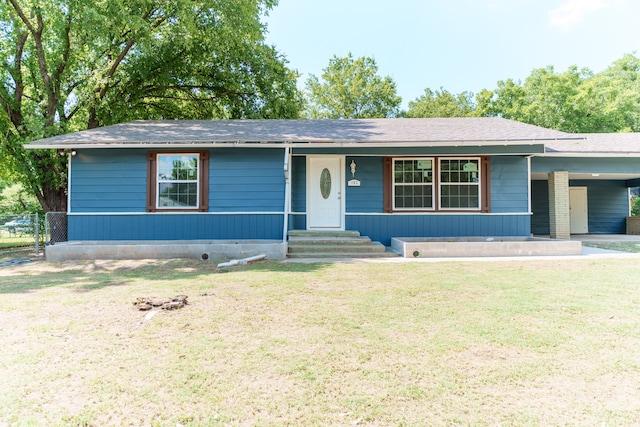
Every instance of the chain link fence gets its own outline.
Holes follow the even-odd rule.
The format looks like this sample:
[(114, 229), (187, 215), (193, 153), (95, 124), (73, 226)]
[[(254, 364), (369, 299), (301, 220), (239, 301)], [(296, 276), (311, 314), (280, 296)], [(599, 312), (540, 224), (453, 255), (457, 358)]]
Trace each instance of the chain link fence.
[(68, 240), (67, 213), (63, 212), (46, 212), (45, 229), (45, 241), (47, 245), (52, 245), (61, 242), (65, 242)]
[(44, 241), (42, 232), (43, 228), (42, 217), (37, 214), (0, 214), (0, 258), (22, 255), (29, 253), (38, 255), (43, 246)]

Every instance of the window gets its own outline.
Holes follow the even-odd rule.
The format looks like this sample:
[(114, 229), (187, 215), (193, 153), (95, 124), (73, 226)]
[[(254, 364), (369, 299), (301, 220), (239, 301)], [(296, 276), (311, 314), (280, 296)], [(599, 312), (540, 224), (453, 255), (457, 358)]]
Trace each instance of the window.
[(148, 184), (147, 211), (206, 211), (208, 206), (208, 152), (150, 152), (148, 158)]
[(489, 157), (412, 157), (410, 158), (386, 158), (384, 170), (385, 194), (385, 212), (402, 211), (490, 211), (489, 202)]
[(394, 208), (397, 210), (409, 210), (422, 209), (429, 210), (434, 208), (433, 173), (433, 159), (429, 158), (421, 159), (395, 159), (393, 169), (393, 192)]
[(476, 210), (480, 208), (480, 159), (476, 158), (469, 159), (440, 159), (439, 163), (440, 177), (440, 208), (444, 210), (447, 209), (469, 209)]

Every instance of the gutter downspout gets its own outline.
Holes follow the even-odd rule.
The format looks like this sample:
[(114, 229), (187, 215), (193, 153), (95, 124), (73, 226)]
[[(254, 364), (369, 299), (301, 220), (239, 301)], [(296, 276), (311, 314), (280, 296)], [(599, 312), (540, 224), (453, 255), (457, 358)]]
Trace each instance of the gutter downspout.
[(528, 184), (528, 211), (531, 216), (532, 216), (532, 182), (531, 175), (532, 177), (531, 162), (531, 157), (533, 156), (527, 156), (527, 162)]
[(67, 164), (68, 172), (67, 194), (67, 214), (71, 213), (71, 164), (72, 152), (73, 151), (69, 150), (67, 156), (68, 154), (68, 166)]
[(290, 209), (291, 187), (291, 169), (290, 171), (291, 151), (290, 146), (286, 145), (284, 152), (283, 172), (285, 179), (285, 194), (284, 207), (283, 230), (283, 236), (282, 240), (286, 243), (287, 239), (289, 219)]

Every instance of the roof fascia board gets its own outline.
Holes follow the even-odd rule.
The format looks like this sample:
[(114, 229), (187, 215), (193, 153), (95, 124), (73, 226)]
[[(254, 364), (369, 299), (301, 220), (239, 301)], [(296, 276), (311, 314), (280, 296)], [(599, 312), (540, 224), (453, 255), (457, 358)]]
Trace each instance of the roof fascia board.
[(556, 152), (552, 153), (544, 153), (533, 155), (536, 157), (546, 157), (569, 158), (578, 158), (591, 157), (595, 158), (610, 157), (632, 157), (630, 158), (640, 157), (640, 152)]
[(348, 142), (344, 141), (328, 142), (255, 142), (251, 141), (203, 142), (154, 142), (142, 143), (122, 142), (96, 143), (84, 142), (62, 143), (32, 143), (24, 145), (26, 149), (77, 149), (132, 148), (198, 148), (229, 147), (278, 148), (288, 147), (295, 148), (321, 149), (326, 148), (361, 148), (426, 147), (474, 147), (497, 146), (529, 146), (539, 148), (544, 146), (542, 142), (537, 140), (511, 140), (507, 141), (453, 141), (393, 142)]

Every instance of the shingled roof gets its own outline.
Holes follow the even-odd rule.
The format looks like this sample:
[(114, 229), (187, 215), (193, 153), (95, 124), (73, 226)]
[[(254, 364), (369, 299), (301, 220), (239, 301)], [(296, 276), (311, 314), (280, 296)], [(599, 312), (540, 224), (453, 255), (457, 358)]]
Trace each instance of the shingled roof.
[(633, 133), (602, 133), (574, 134), (580, 139), (570, 140), (563, 140), (551, 141), (545, 144), (546, 146), (545, 152), (549, 154), (581, 155), (582, 154), (600, 155), (609, 154), (617, 155), (624, 154), (640, 154), (640, 133), (635, 132)]
[(329, 144), (338, 143), (381, 144), (386, 143), (414, 145), (420, 143), (428, 145), (482, 145), (536, 143), (561, 140), (572, 140), (583, 137), (501, 118), (430, 118), (426, 119), (369, 119), (347, 120), (244, 120), (172, 121), (136, 121), (88, 130), (31, 142), (27, 148), (78, 148), (156, 146), (161, 145), (181, 146), (208, 145), (227, 143), (280, 143)]

